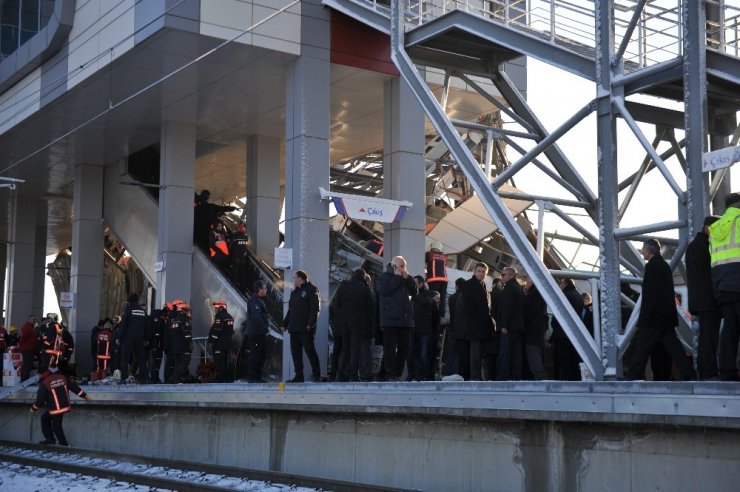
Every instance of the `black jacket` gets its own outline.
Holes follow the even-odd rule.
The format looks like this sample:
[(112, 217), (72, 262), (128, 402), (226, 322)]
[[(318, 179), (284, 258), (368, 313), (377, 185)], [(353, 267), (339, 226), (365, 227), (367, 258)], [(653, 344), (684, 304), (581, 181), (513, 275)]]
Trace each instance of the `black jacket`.
[(209, 343), (213, 344), (214, 348), (214, 352), (223, 351), (228, 351), (234, 331), (234, 318), (224, 309), (222, 309), (217, 312), (209, 333)]
[(235, 232), (228, 238), (228, 246), (230, 259), (234, 263), (246, 262), (248, 257), (248, 252), (249, 238), (245, 233)]
[(548, 318), (547, 313), (547, 306), (542, 296), (538, 291), (536, 286), (532, 285), (528, 290), (524, 299), (525, 345), (544, 346), (544, 335), (546, 331)]
[(247, 324), (246, 333), (247, 337), (266, 336), (269, 332), (269, 323), (267, 309), (263, 298), (262, 298), (254, 294), (248, 303), (247, 318)]
[(454, 331), (456, 316), (456, 303), (460, 293), (459, 289), (448, 298), (449, 320), (449, 326), (448, 330)]
[[(578, 317), (581, 317), (584, 307), (583, 298), (581, 294), (574, 285), (568, 285), (563, 291), (563, 293)], [(558, 320), (554, 317), (552, 323), (553, 328), (552, 339), (556, 340), (561, 339), (568, 339)]]
[(699, 232), (689, 244), (686, 251), (685, 260), (687, 278), (688, 298), (688, 304), (689, 310), (692, 314), (696, 315), (703, 311), (710, 311), (719, 310), (716, 304), (711, 275), (711, 258), (709, 250), (709, 235), (703, 232)]
[(342, 283), (336, 293), (333, 305), (335, 312), (333, 328), (341, 329), (346, 328), (364, 333), (368, 338), (372, 336), (372, 331), (374, 326), (375, 308), (375, 303), (373, 294), (369, 286), (362, 280), (358, 278), (353, 278)]
[(315, 330), (320, 308), (318, 288), (309, 281), (305, 281), (299, 288), (294, 289), (291, 293), (289, 301), (289, 308), (285, 318), (287, 330), (291, 333), (299, 333), (314, 332)]
[(642, 299), (638, 323), (638, 327), (651, 328), (657, 328), (674, 327), (678, 325), (678, 317), (674, 291), (673, 276), (669, 266), (660, 254), (652, 257), (645, 266), (642, 290)]
[(160, 350), (163, 349), (164, 339), (165, 335), (164, 334), (168, 324), (168, 310), (155, 310), (152, 314), (150, 340), (150, 349)]
[(165, 343), (165, 349), (168, 353), (177, 354), (184, 354), (192, 352), (192, 340), (191, 319), (182, 313), (178, 312), (174, 316), (168, 323), (168, 328), (166, 332)]
[(417, 289), (416, 284), (411, 275), (404, 278), (400, 275), (396, 275), (390, 272), (384, 272), (377, 279), (377, 290), (379, 297), (380, 323), (380, 327), (402, 327), (409, 328), (414, 326), (414, 318), (412, 300), (417, 294)]
[(69, 360), (74, 352), (75, 345), (74, 338), (70, 332), (64, 327), (62, 334), (62, 358)]
[(44, 373), (38, 387), (36, 400), (32, 406), (32, 410), (35, 411), (45, 406), (51, 415), (63, 414), (71, 410), (68, 388), (69, 389), (82, 398), (87, 396), (74, 380), (69, 380), (63, 375), (59, 373)]
[(136, 303), (128, 303), (125, 310), (120, 324), (118, 328), (122, 343), (148, 340), (150, 336), (150, 319), (143, 307)]
[(478, 341), (490, 339), (496, 326), (491, 315), (490, 298), (485, 284), (473, 276), (462, 285), (456, 307), (455, 334), (456, 338), (464, 340), (474, 340)]
[(524, 307), (524, 294), (522, 289), (516, 279), (512, 278), (504, 284), (504, 288), (499, 299), (499, 314), (498, 326), (500, 330), (504, 328), (511, 332), (515, 332), (524, 333), (524, 317), (523, 313)]
[(439, 318), (439, 311), (436, 303), (434, 300), (434, 293), (428, 289), (424, 288), (419, 290), (413, 302), (414, 314), (414, 326), (413, 333), (420, 335), (432, 334), (438, 332)]

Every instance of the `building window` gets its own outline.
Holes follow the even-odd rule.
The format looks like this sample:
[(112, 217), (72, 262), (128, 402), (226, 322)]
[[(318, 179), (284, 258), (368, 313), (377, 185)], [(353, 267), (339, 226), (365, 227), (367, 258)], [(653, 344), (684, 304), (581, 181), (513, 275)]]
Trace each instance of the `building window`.
[(10, 55), (47, 25), (54, 10), (54, 0), (0, 0), (0, 57), (4, 58)]

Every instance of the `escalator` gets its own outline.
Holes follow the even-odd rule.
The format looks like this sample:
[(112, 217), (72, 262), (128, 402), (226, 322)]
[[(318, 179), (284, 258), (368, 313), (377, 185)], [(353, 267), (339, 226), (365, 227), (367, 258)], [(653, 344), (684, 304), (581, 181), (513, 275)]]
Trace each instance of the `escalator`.
[[(212, 263), (207, 255), (194, 245), (193, 252), (191, 297), (193, 337), (206, 337), (213, 321), (212, 301), (223, 300), (227, 303), (229, 312), (235, 318), (235, 332), (232, 341), (230, 361), (234, 368), (234, 379), (246, 379), (246, 320), (247, 304), (252, 295), (251, 287), (256, 280), (264, 280), (269, 288), (265, 303), (268, 308), (270, 330), (265, 349), (272, 354), (265, 368), (267, 379), (279, 379), (282, 375), (282, 337), (280, 328), (283, 322), (282, 282), (278, 273), (249, 253), (246, 284), (251, 289), (241, 292), (227, 275)], [(127, 249), (152, 285), (156, 285), (156, 274), (154, 267), (157, 258), (158, 212), (159, 153), (156, 148), (150, 147), (129, 156), (127, 168), (128, 174), (120, 174), (108, 168), (106, 172), (104, 195), (104, 216), (108, 224)]]

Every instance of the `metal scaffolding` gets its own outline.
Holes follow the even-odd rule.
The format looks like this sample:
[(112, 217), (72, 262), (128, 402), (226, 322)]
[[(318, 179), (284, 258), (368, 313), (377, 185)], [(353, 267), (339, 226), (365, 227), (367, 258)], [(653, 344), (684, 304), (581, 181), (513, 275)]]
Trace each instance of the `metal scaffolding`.
[[(547, 302), (586, 365), (598, 380), (622, 377), (621, 358), (635, 331), (640, 300), (624, 330), (621, 319), (622, 305), (621, 282), (626, 278), (642, 275), (642, 259), (630, 242), (661, 231), (678, 231), (679, 240), (669, 264), (676, 269), (690, 240), (700, 228), (713, 200), (729, 191), (729, 174), (722, 171), (709, 175), (701, 170), (704, 151), (737, 144), (740, 137), (736, 116), (740, 103), (740, 7), (721, 0), (548, 0), (323, 0), (325, 4), (390, 35), (393, 60), (453, 156)], [(570, 307), (551, 274), (503, 204), (498, 188), (526, 167), (534, 167), (573, 199), (537, 196), (539, 205), (555, 213), (599, 247), (596, 334), (591, 337), (577, 313)], [(443, 102), (436, 99), (417, 67), (442, 68), (449, 77), (458, 77), (491, 101), (495, 98), (474, 81), (488, 78), (508, 104), (500, 109), (522, 130), (506, 134), (490, 128), (522, 155), (490, 183), (485, 162), (478, 162), (460, 137), (461, 122), (448, 119)], [(595, 83), (594, 98), (553, 131), (548, 131), (507, 76), (504, 64), (520, 56), (531, 57)], [(676, 219), (621, 228), (620, 224), (644, 175), (656, 168), (676, 197)], [(561, 137), (592, 113), (597, 120), (598, 189), (594, 192), (558, 144)], [(623, 120), (646, 154), (638, 170), (621, 183), (618, 178), (618, 119)], [(637, 93), (683, 102), (683, 112), (628, 100)], [(557, 204), (583, 209), (598, 229), (598, 238), (561, 210)], [(676, 178), (665, 163), (670, 158), (677, 159), (685, 174)], [(684, 323), (678, 335), (692, 343), (691, 329)], [(652, 142), (638, 122), (656, 127)], [(659, 152), (659, 144), (667, 142), (671, 149)], [(680, 141), (674, 130), (685, 132)]]

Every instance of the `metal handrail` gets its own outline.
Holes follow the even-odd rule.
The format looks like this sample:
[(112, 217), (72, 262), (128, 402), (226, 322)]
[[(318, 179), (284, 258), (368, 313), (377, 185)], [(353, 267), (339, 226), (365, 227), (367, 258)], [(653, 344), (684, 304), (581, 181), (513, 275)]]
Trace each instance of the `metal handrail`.
[[(410, 30), (455, 10), (459, 10), (519, 29), (546, 35), (553, 44), (570, 43), (594, 49), (595, 16), (593, 0), (401, 0), (406, 29)], [(631, 39), (627, 44), (623, 59), (630, 64), (630, 69), (647, 67), (681, 56), (683, 51), (682, 16), (682, 0), (652, 0), (645, 5)], [(708, 5), (716, 7), (719, 13), (719, 21), (707, 21), (707, 43), (710, 48), (736, 56), (740, 55), (740, 6), (730, 4), (725, 0), (705, 0)], [(614, 12), (615, 28), (615, 44), (619, 45), (630, 24), (636, 5), (634, 1), (616, 0)], [(384, 15), (389, 15), (390, 0), (358, 0)]]

